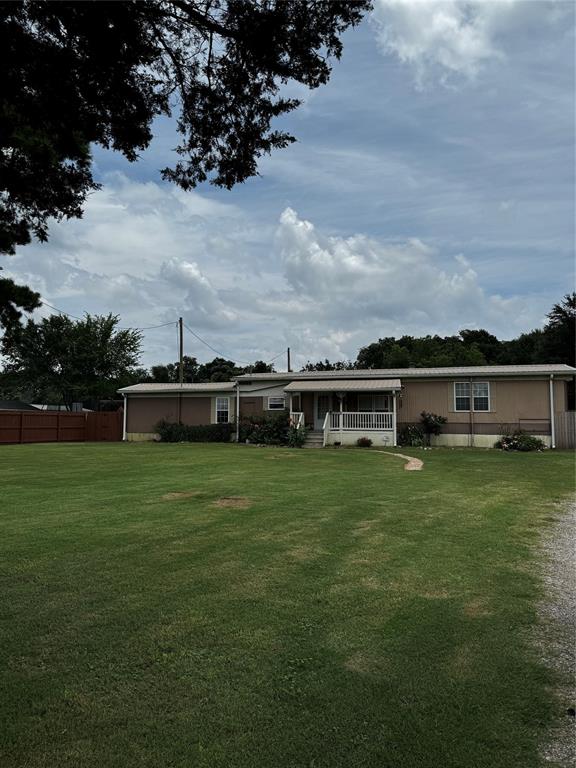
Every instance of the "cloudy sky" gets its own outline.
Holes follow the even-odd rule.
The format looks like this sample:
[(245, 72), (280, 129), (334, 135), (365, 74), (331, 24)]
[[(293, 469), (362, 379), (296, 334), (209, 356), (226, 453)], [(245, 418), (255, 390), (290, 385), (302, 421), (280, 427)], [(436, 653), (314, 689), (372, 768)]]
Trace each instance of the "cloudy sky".
[[(454, 334), (463, 328), (485, 328), (505, 339), (540, 325), (548, 309), (574, 285), (574, 7), (573, 2), (525, 0), (474, 1), (376, 0), (373, 14), (358, 28), (345, 34), (343, 59), (335, 64), (330, 84), (313, 92), (293, 88), (305, 103), (280, 123), (297, 136), (299, 142), (261, 162), (261, 175), (230, 192), (206, 186), (188, 194), (160, 181), (158, 169), (173, 162), (174, 128), (168, 121), (158, 122), (155, 142), (135, 165), (112, 152), (95, 151), (96, 171), (104, 189), (90, 197), (84, 218), (52, 226), (49, 244), (27, 246), (6, 264), (6, 273), (38, 289), (48, 302), (72, 314), (117, 312), (125, 326), (150, 326), (184, 317), (185, 323), (216, 349), (239, 361), (269, 360), (290, 345), (296, 364), (325, 357), (336, 359), (355, 358), (359, 347), (384, 335)], [(146, 331), (143, 363), (167, 362), (176, 358), (176, 329), (168, 327)], [(215, 354), (188, 333), (185, 351), (205, 361)]]

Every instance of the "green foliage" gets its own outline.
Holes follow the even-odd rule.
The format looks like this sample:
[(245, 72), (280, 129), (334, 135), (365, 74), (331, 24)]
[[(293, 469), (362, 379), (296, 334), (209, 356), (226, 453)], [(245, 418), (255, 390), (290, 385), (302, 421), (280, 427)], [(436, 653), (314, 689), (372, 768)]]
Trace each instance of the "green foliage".
[(130, 382), (131, 377), (135, 374), (141, 346), (141, 333), (132, 329), (117, 330), (119, 318), (111, 314), (104, 316), (93, 316), (87, 314), (84, 319), (77, 321), (63, 315), (53, 315), (36, 323), (30, 319), (25, 326), (15, 328), (3, 337), (1, 349), (7, 361), (4, 376), (15, 391), (27, 392), (27, 397), (37, 401), (49, 400), (70, 406), (72, 402), (90, 399), (108, 399), (116, 397), (117, 388)]
[(240, 427), (240, 442), (248, 442), (257, 444), (274, 445), (295, 445), (301, 440), (303, 445), (305, 438), (305, 433), (303, 438), (295, 436), (297, 431), (290, 424), (290, 419), (288, 411), (283, 411), (278, 414), (249, 417), (241, 420)]
[(447, 418), (443, 416), (428, 412), (422, 411), (420, 420), (423, 428), (426, 435), (439, 435), (442, 430), (442, 426), (447, 423)]
[(0, 278), (0, 327), (2, 327), (8, 332), (20, 325), (23, 310), (30, 313), (41, 305), (40, 294), (33, 291), (27, 287), (18, 285), (13, 280), (6, 278)]
[(357, 439), (356, 443), (357, 447), (363, 448), (367, 448), (371, 447), (373, 443), (371, 439), (366, 437), (361, 437)]
[(298, 428), (294, 425), (290, 425), (288, 429), (287, 438), (286, 444), (290, 447), (295, 448), (302, 448), (306, 442), (307, 432), (306, 428)]
[(539, 438), (519, 430), (510, 435), (504, 435), (495, 443), (495, 447), (505, 451), (517, 451), (522, 452), (539, 451), (543, 451), (546, 447), (544, 442)]
[(408, 425), (401, 429), (398, 434), (398, 443), (400, 446), (419, 447), (424, 447), (426, 444), (426, 437), (422, 428), (417, 425)]
[(155, 427), (155, 431), (159, 434), (161, 442), (230, 442), (234, 429), (234, 425), (229, 423), (202, 425), (197, 425), (193, 426), (169, 422), (162, 420)]
[(300, 100), (283, 96), (280, 89), (291, 80), (313, 89), (329, 81), (331, 59), (339, 59), (343, 47), (339, 38), (348, 27), (358, 24), (371, 4), (366, 0), (353, 2), (258, 2), (171, 0), (96, 2), (39, 2), (25, 0), (0, 4), (0, 44), (3, 54), (0, 135), (0, 251), (11, 253), (33, 235), (45, 241), (49, 218), (80, 217), (87, 194), (98, 187), (93, 178), (91, 148), (94, 144), (119, 151), (132, 162), (151, 142), (153, 120), (178, 110), (177, 129), (181, 137), (176, 166), (162, 170), (162, 176), (187, 189), (207, 180), (227, 189), (257, 173), (258, 158), (295, 140), (289, 133), (272, 129), (272, 120), (298, 107)]

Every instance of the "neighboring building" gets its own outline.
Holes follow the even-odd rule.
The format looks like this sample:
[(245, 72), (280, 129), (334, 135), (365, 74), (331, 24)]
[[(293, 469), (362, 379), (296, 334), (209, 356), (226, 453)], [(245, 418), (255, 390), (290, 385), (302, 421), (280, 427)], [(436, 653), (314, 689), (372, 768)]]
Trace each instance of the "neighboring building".
[(502, 433), (517, 429), (539, 436), (549, 445), (554, 445), (555, 415), (566, 411), (566, 387), (576, 374), (576, 369), (566, 365), (518, 365), (469, 367), (331, 371), (247, 374), (225, 383), (195, 384), (140, 384), (119, 390), (125, 398), (125, 440), (155, 439), (154, 429), (160, 418), (192, 425), (236, 421), (237, 412), (240, 418), (263, 415), (289, 409), (295, 424), (308, 427), (322, 434), (324, 444), (353, 444), (361, 436), (370, 437), (375, 445), (396, 445), (398, 432), (405, 426), (418, 423), (423, 410), (447, 417), (442, 433), (435, 441), (436, 445), (491, 447)]
[(37, 410), (35, 406), (26, 403), (18, 400), (0, 400), (0, 411), (35, 411)]

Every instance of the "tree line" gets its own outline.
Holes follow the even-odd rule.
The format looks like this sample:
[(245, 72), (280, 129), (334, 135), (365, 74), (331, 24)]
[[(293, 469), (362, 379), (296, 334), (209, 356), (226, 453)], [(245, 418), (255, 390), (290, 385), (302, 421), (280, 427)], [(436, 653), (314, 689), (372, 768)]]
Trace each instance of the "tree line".
[[(140, 330), (120, 328), (117, 315), (93, 316), (88, 314), (78, 321), (64, 315), (53, 315), (39, 321), (29, 320), (24, 324), (13, 322), (7, 327), (0, 348), (5, 361), (0, 376), (0, 399), (70, 405), (80, 401), (87, 407), (100, 407), (102, 402), (118, 400), (118, 388), (138, 383), (176, 383), (179, 379), (179, 361), (154, 365), (149, 370), (140, 366), (143, 339)], [(302, 371), (369, 369), (546, 363), (563, 363), (575, 365), (576, 293), (567, 295), (551, 309), (544, 327), (505, 341), (484, 330), (464, 329), (456, 336), (384, 337), (361, 348), (355, 361), (329, 361), (307, 362)], [(223, 382), (241, 374), (273, 372), (273, 366), (261, 360), (246, 366), (238, 366), (234, 361), (219, 357), (203, 364), (191, 356), (183, 356), (183, 379), (185, 383)]]

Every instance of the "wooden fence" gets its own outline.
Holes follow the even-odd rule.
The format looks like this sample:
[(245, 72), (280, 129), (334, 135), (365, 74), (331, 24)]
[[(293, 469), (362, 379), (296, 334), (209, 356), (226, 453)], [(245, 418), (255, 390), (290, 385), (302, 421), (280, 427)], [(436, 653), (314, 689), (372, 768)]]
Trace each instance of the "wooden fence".
[(556, 447), (565, 449), (576, 448), (576, 411), (566, 411), (568, 412), (557, 413), (555, 417)]
[(93, 412), (25, 411), (0, 411), (0, 443), (74, 442), (95, 441), (121, 441), (122, 434), (123, 410), (113, 412)]

